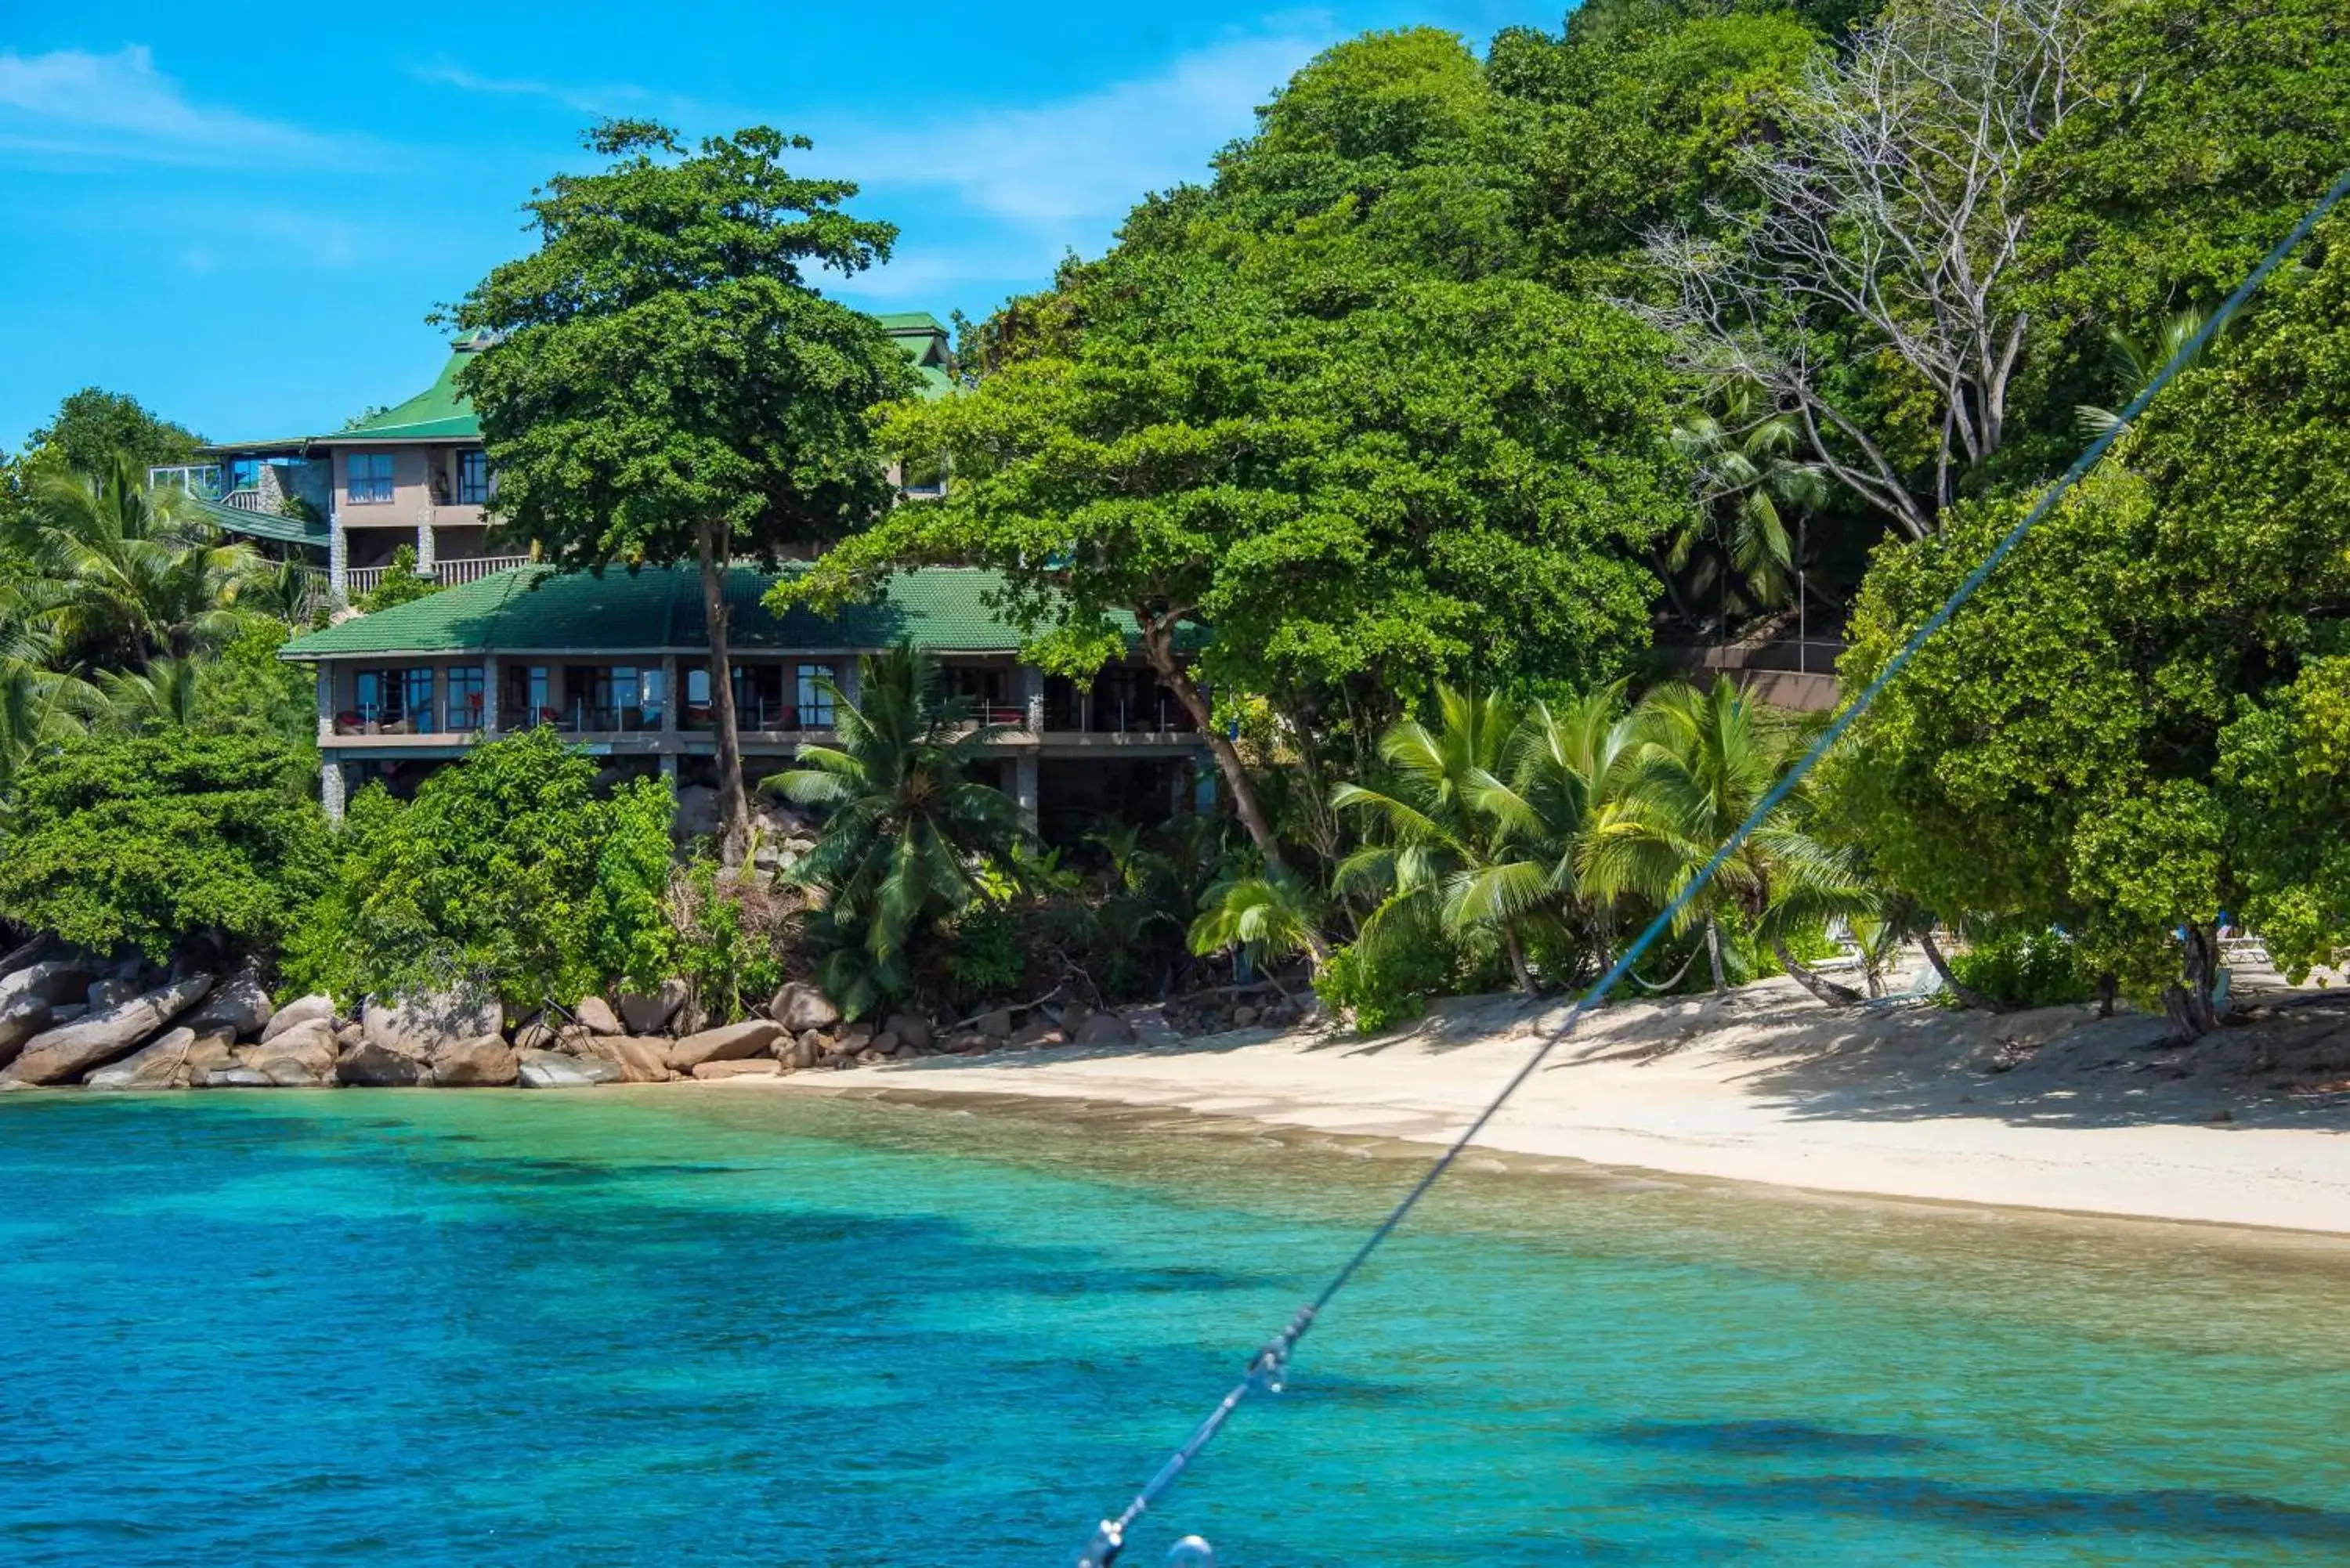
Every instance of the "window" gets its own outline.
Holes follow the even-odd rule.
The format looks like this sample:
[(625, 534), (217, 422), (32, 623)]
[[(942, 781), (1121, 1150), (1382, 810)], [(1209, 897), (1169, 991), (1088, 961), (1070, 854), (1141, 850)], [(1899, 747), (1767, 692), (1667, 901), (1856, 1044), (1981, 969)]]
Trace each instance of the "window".
[(804, 729), (829, 729), (837, 723), (834, 691), (820, 682), (829, 681), (835, 676), (832, 667), (823, 664), (800, 664), (796, 670), (796, 697), (799, 726)]
[(360, 725), (386, 733), (433, 732), (433, 671), (429, 668), (360, 670), (354, 677), (355, 714)]
[(479, 451), (465, 451), (458, 453), (457, 504), (484, 504), (489, 497), (490, 486), (485, 453)]
[(503, 671), (504, 684), (500, 715), (502, 725), (510, 730), (525, 730), (560, 719), (552, 704), (549, 666), (506, 665)]
[(347, 500), (352, 504), (387, 504), (393, 500), (393, 454), (387, 452), (353, 452), (346, 455)]
[(460, 733), (480, 730), (484, 726), (486, 687), (484, 669), (478, 666), (452, 667), (447, 674), (446, 728), (452, 732)]

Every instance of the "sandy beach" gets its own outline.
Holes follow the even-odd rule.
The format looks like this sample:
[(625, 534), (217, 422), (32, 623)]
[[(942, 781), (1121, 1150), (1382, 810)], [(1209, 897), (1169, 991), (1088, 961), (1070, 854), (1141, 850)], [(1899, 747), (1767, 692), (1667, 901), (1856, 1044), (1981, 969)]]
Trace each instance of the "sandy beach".
[[(1988, 1016), (1901, 999), (1832, 1013), (1782, 980), (1711, 999), (1611, 1005), (1560, 1047), (1478, 1142), (1492, 1149), (1617, 1168), (1843, 1193), (2350, 1234), (2350, 995), (2272, 992), (2262, 1020), (2187, 1048), (2165, 1044), (2163, 1020), (2127, 1013), (2101, 1021), (2088, 1006)], [(1482, 997), (1442, 1004), (1414, 1026), (1375, 1039), (1324, 1031), (1249, 1031), (1157, 1044), (936, 1058), (695, 1088), (754, 1092), (864, 1089), (1018, 1096), (1162, 1107), (1376, 1138), (1448, 1141), (1565, 1015), (1564, 1005)]]

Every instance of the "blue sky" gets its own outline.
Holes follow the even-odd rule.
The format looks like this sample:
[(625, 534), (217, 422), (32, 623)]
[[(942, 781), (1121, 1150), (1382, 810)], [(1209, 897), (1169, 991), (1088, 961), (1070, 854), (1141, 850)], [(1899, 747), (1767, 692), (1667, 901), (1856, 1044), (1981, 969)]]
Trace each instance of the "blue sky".
[(0, 48), (0, 444), (13, 450), (68, 390), (91, 383), (127, 392), (215, 440), (311, 432), (423, 388), (443, 354), (423, 315), (525, 246), (517, 206), (546, 173), (590, 164), (576, 133), (601, 114), (651, 115), (695, 135), (763, 122), (816, 139), (802, 168), (860, 180), (858, 211), (901, 225), (897, 260), (837, 292), (869, 308), (983, 314), (1008, 294), (1037, 286), (1065, 251), (1097, 252), (1139, 193), (1200, 175), (1214, 149), (1251, 127), (1251, 110), (1319, 48), (1364, 29), (1427, 23), (1482, 41), (1512, 22), (1556, 27), (1559, 10), (1485, 0), (1369, 0), (1317, 10), (1267, 10), (1227, 0), (1152, 8), (1019, 0), (983, 5), (612, 4), (385, 8), (241, 2), (231, 7), (16, 4)]

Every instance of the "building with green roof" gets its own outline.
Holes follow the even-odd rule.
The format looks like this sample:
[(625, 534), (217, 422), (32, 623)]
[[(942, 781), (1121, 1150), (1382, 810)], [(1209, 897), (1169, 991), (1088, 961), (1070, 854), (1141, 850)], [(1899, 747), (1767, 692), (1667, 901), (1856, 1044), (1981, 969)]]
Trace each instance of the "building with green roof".
[[(375, 614), (350, 618), (288, 642), (281, 657), (315, 666), (325, 804), (338, 815), (351, 788), (375, 779), (400, 790), (488, 738), (546, 723), (620, 770), (662, 771), (689, 786), (716, 782), (705, 615), (696, 572), (689, 566), (589, 573), (528, 566), (507, 569)], [(801, 607), (779, 615), (764, 603), (776, 573), (737, 566), (726, 582), (734, 698), (749, 782), (782, 768), (803, 742), (831, 740), (837, 691), (855, 701), (858, 657), (908, 642), (934, 655), (950, 690), (968, 699), (991, 727), (1001, 784), (1049, 837), (1072, 837), (1105, 815), (1155, 821), (1190, 799), (1206, 756), (1193, 720), (1138, 659), (1118, 660), (1086, 682), (1049, 675), (1020, 659), (1021, 635), (1000, 610), (1001, 578), (982, 569), (934, 568), (897, 575), (876, 599), (825, 616)]]
[[(527, 557), (494, 542), (486, 509), (492, 485), (477, 418), (457, 385), (469, 357), (494, 344), (494, 336), (476, 332), (452, 341), (448, 358), (430, 387), (396, 405), (370, 412), (330, 432), (206, 446), (203, 463), (154, 471), (151, 481), (178, 483), (225, 529), (263, 543), (275, 553), (323, 566), (331, 597), (339, 604), (373, 590), (403, 546), (413, 553), (416, 571), (445, 584), (467, 584), (526, 563)], [(943, 396), (953, 385), (947, 327), (927, 312), (911, 312), (877, 317), (919, 371), (925, 397)], [(907, 494), (937, 494), (943, 484), (941, 473), (919, 472), (896, 475)]]

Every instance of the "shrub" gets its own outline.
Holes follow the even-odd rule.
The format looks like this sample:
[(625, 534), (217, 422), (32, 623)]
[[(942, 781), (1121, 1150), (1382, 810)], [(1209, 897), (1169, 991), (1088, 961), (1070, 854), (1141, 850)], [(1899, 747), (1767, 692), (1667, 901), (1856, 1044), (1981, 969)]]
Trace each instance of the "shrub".
[(1336, 950), (1314, 978), (1314, 991), (1333, 1012), (1350, 1015), (1358, 1033), (1372, 1033), (1420, 1015), (1430, 995), (1451, 990), (1453, 981), (1454, 954), (1437, 944), (1389, 944), (1375, 956), (1355, 944)]
[(287, 977), (294, 985), (349, 998), (461, 987), (495, 992), (518, 1006), (571, 1002), (619, 978), (658, 979), (667, 956), (667, 916), (658, 893), (647, 898), (647, 881), (657, 867), (664, 888), (672, 802), (666, 779), (629, 783), (605, 802), (593, 794), (597, 764), (543, 729), (484, 745), (427, 780), (405, 806), (377, 787), (360, 793), (339, 836), (335, 874), (313, 919), (287, 947)]
[(2085, 972), (2073, 940), (2052, 929), (2000, 928), (1949, 959), (1951, 972), (1963, 984), (2002, 1008), (2034, 1008), (2085, 1001), (2096, 993), (2095, 977)]
[(0, 918), (100, 952), (130, 943), (159, 960), (186, 947), (214, 961), (266, 955), (299, 924), (322, 882), (327, 857), (326, 818), (307, 793), (312, 774), (300, 753), (268, 738), (171, 730), (150, 735), (83, 738), (21, 775), (13, 810), (0, 829)]
[(721, 883), (717, 863), (702, 855), (673, 879), (670, 907), (676, 965), (711, 1023), (733, 1022), (747, 1012), (746, 1000), (764, 1000), (779, 987), (784, 977), (774, 940), (748, 907), (756, 904), (762, 895), (741, 882)]

